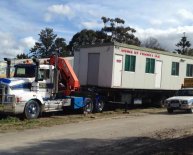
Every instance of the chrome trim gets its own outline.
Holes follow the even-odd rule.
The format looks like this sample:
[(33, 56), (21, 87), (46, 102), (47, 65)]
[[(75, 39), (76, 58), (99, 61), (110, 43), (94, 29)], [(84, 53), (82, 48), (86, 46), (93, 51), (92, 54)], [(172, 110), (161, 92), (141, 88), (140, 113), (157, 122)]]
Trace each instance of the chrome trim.
[(24, 112), (24, 110), (26, 102), (24, 102), (14, 103), (16, 102), (9, 104), (3, 104), (3, 112), (8, 113), (16, 114), (20, 114)]

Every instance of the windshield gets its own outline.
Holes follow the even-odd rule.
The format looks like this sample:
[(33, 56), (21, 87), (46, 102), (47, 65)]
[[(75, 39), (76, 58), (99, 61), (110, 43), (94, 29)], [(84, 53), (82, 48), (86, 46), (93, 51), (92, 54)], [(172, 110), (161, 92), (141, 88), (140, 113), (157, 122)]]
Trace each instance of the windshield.
[(19, 66), (15, 66), (15, 70), (14, 77), (24, 77), (28, 78), (35, 77), (35, 66), (33, 65), (22, 65), (24, 66), (20, 65), (21, 66), (17, 65)]
[(183, 89), (178, 91), (177, 90), (176, 96), (193, 96), (193, 89)]

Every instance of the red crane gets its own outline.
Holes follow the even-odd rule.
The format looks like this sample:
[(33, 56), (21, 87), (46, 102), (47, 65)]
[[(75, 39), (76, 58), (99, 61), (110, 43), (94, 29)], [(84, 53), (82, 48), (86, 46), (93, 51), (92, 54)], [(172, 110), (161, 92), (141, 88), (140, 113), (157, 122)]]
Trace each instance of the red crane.
[(68, 61), (64, 58), (55, 56), (56, 55), (54, 55), (50, 57), (50, 64), (56, 66), (59, 72), (60, 76), (60, 77), (59, 81), (66, 86), (62, 89), (64, 93), (64, 95), (68, 96), (72, 93), (70, 92), (77, 91), (80, 89), (80, 84), (78, 79), (73, 69)]

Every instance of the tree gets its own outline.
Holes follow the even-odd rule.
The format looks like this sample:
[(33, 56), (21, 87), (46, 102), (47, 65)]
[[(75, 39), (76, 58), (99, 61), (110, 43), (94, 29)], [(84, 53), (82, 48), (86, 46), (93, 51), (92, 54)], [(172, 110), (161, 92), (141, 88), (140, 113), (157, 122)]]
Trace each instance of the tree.
[(191, 45), (189, 41), (188, 42), (186, 35), (185, 37), (185, 32), (184, 33), (183, 32), (184, 36), (180, 38), (182, 39), (175, 45), (179, 48), (178, 49), (174, 49), (179, 53), (177, 54), (188, 55), (188, 50)]
[(39, 35), (39, 42), (36, 42), (33, 48), (30, 49), (30, 51), (31, 57), (44, 58), (49, 57), (53, 52), (60, 51), (60, 56), (64, 56), (68, 55), (66, 51), (66, 46), (65, 39), (63, 38), (57, 38), (57, 36), (58, 35), (54, 34), (53, 29), (49, 28), (45, 28), (45, 30), (41, 30), (40, 34)]
[(67, 45), (64, 38), (56, 38), (55, 43), (55, 50), (58, 50), (59, 51), (59, 55), (65, 57), (65, 56), (69, 56), (69, 53), (67, 51)]
[(116, 19), (103, 17), (101, 18), (104, 24), (104, 26), (101, 31), (105, 33), (108, 36), (107, 41), (116, 41), (122, 43), (130, 44), (139, 46), (141, 44), (138, 38), (134, 36), (134, 33), (137, 31), (133, 28), (129, 27), (124, 27), (125, 22), (124, 20), (119, 18), (114, 18)]
[(79, 32), (75, 34), (69, 43), (68, 48), (71, 52), (72, 51), (78, 47), (81, 46), (87, 45), (91, 45), (99, 43), (103, 43), (106, 38), (107, 40), (107, 35), (104, 33), (100, 31), (88, 30), (89, 29), (84, 29)]
[(157, 39), (153, 37), (150, 37), (146, 39), (142, 44), (143, 47), (149, 48), (157, 50), (165, 51), (165, 49), (161, 47)]
[(140, 43), (139, 39), (134, 36), (134, 33), (137, 31), (134, 29), (129, 27), (125, 27), (123, 26), (125, 22), (123, 19), (118, 18), (112, 19), (104, 17), (101, 18), (104, 24), (104, 27), (100, 29), (102, 30), (96, 31), (92, 30), (84, 29), (74, 35), (69, 43), (68, 48), (69, 50), (73, 52), (74, 49), (80, 46), (86, 45), (90, 45), (103, 43), (107, 43), (115, 41), (122, 43), (125, 43), (135, 45), (140, 45)]
[(19, 54), (15, 57), (18, 59), (28, 59), (30, 57), (26, 54), (22, 53), (23, 54)]
[(186, 55), (193, 56), (193, 48), (189, 48), (188, 50), (188, 54)]

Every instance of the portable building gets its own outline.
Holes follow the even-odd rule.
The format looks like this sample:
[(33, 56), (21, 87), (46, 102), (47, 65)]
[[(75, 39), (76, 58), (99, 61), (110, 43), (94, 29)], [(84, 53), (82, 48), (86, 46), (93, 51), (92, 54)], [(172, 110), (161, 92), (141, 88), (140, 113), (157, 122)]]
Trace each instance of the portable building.
[[(172, 92), (181, 88), (182, 83), (183, 85), (184, 78), (191, 77), (193, 76), (193, 57), (178, 54), (169, 52), (156, 50), (130, 45), (122, 44), (115, 42), (113, 43), (105, 44), (89, 46), (82, 47), (75, 51), (74, 60), (74, 69), (79, 79), (82, 86), (95, 86), (105, 88), (110, 88), (128, 90), (132, 90), (132, 94), (135, 94), (134, 90), (143, 91), (143, 95), (147, 90), (151, 90), (151, 93), (154, 93), (155, 91), (162, 92), (165, 90), (172, 91)], [(141, 96), (138, 92), (137, 96)]]

